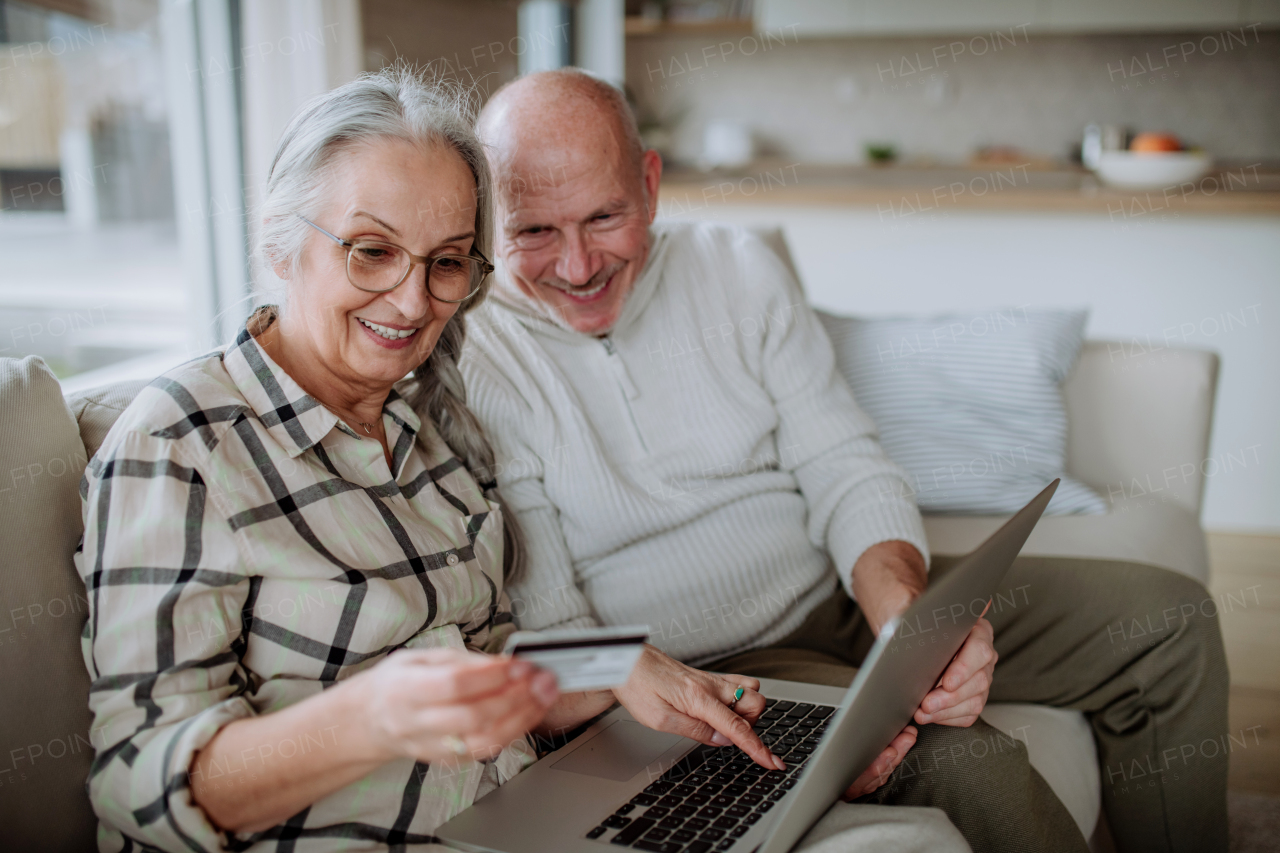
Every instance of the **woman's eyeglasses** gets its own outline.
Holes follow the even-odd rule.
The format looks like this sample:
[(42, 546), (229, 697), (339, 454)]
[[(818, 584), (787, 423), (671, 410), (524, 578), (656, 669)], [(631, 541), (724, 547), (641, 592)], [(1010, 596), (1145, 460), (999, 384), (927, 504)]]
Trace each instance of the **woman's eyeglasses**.
[(431, 257), (419, 256), (396, 244), (367, 240), (345, 240), (327, 231), (299, 214), (300, 219), (347, 250), (346, 273), (351, 284), (362, 291), (380, 293), (392, 291), (407, 278), (415, 264), (424, 264), (427, 268), (427, 288), (430, 295), (441, 302), (461, 303), (477, 293), (495, 266), (477, 252), (473, 255), (444, 254)]

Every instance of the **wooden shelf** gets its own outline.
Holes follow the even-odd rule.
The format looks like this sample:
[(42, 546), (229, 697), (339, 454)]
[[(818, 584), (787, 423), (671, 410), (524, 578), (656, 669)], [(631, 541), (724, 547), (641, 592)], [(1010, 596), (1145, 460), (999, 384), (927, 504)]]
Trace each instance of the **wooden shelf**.
[[(1099, 186), (1094, 178), (1077, 168), (1044, 169), (1000, 166), (935, 168), (903, 166), (863, 167), (818, 166), (763, 161), (736, 172), (699, 173), (688, 169), (674, 169), (664, 174), (659, 195), (659, 209), (670, 216), (717, 206), (842, 207), (876, 208), (898, 218), (921, 212), (921, 218), (963, 210), (1099, 214), (1118, 224), (1139, 224), (1164, 217), (1211, 215), (1279, 216), (1280, 212), (1280, 176), (1264, 171), (1248, 190), (1164, 194), (1161, 190), (1122, 190)], [(1015, 180), (998, 191), (968, 191), (972, 181), (984, 179), (983, 186), (993, 183), (992, 172), (1009, 173)], [(950, 193), (953, 186), (962, 186), (962, 192)], [(1218, 181), (1222, 185), (1221, 174), (1211, 173)]]
[(626, 36), (714, 35), (729, 34), (749, 34), (754, 32), (753, 20), (748, 19), (734, 19), (728, 18), (688, 21), (653, 20), (639, 17), (626, 17), (624, 27)]

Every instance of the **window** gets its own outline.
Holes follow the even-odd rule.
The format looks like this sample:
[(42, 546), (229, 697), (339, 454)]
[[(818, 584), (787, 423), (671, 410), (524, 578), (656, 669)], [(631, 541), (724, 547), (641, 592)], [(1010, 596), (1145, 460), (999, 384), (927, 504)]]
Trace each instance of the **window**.
[(136, 0), (66, 0), (39, 4), (0, 1), (0, 356), (40, 355), (61, 378), (133, 359), (182, 349), (189, 336), (188, 296), (176, 227), (171, 144), (158, 4)]

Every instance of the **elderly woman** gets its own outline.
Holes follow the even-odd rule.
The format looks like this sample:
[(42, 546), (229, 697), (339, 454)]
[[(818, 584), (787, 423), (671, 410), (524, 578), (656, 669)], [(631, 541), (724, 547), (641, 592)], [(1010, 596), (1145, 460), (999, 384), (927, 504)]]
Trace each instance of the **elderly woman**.
[[(91, 677), (96, 754), (88, 789), (102, 826), (102, 849), (218, 850), (350, 850), (433, 842), (432, 829), (531, 762), (525, 736), (558, 700), (554, 677), (496, 653), (513, 627), (503, 582), (520, 562), (516, 538), (505, 524), (488, 476), (493, 452), (465, 403), (455, 358), (464, 338), (463, 315), (485, 296), (491, 230), (485, 157), (474, 137), (466, 99), (400, 70), (362, 78), (314, 100), (294, 119), (280, 142), (265, 193), (261, 254), (287, 286), (283, 305), (257, 311), (232, 345), (172, 370), (151, 384), (124, 413), (90, 466), (83, 489), (86, 532), (77, 563), (92, 602), (83, 647)], [(601, 710), (601, 699), (583, 705), (580, 696), (562, 698), (547, 723), (570, 725)]]

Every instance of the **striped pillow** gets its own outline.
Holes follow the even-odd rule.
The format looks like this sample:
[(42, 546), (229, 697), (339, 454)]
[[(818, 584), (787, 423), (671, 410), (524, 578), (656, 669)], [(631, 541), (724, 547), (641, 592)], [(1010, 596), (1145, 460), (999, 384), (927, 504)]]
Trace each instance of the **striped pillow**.
[(1051, 513), (1106, 513), (1106, 502), (1090, 488), (1064, 474), (1067, 417), (1059, 386), (1070, 371), (1083, 342), (1087, 311), (1033, 310), (1022, 307), (976, 315), (954, 314), (917, 318), (858, 319), (818, 313), (834, 345), (838, 368), (851, 386), (857, 402), (875, 421), (887, 454), (908, 472), (911, 490), (923, 512), (1006, 514), (1017, 511), (1056, 476), (1064, 479), (1047, 511)]

